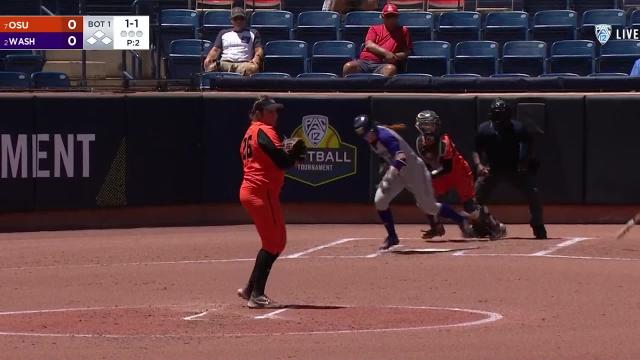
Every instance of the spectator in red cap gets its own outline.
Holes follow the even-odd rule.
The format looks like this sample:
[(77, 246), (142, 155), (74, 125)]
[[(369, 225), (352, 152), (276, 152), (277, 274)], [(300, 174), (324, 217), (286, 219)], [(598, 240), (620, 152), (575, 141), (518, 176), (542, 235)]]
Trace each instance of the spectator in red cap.
[(365, 41), (365, 45), (358, 60), (347, 62), (343, 68), (343, 76), (358, 72), (369, 73), (378, 73), (384, 76), (394, 76), (398, 71), (398, 66), (407, 59), (412, 48), (412, 44), (409, 31), (406, 27), (398, 25), (398, 9), (396, 5), (387, 3), (382, 9), (383, 24), (371, 26), (368, 31)]

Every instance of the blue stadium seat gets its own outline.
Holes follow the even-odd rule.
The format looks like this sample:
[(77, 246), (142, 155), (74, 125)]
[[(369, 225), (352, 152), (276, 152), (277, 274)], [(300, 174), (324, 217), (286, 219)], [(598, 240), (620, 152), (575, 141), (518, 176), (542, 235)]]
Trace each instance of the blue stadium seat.
[(586, 40), (567, 40), (554, 43), (551, 50), (551, 56), (548, 61), (549, 72), (554, 73), (572, 73), (584, 76), (595, 72), (595, 45), (592, 41)]
[(170, 52), (168, 58), (168, 78), (177, 79), (188, 79), (199, 73), (203, 73), (203, 61), (213, 46), (211, 42), (206, 40), (186, 39), (172, 41), (170, 48)]
[(331, 73), (302, 73), (297, 76), (297, 78), (314, 79), (331, 79), (339, 77), (335, 74)]
[(338, 34), (340, 26), (340, 16), (337, 12), (321, 11), (310, 11), (306, 12), (303, 12), (298, 15), (296, 28), (294, 30), (294, 38), (298, 40), (304, 41), (311, 45), (318, 41), (338, 40)]
[(7, 89), (28, 89), (30, 85), (29, 78), (26, 73), (16, 72), (0, 72), (0, 88)]
[(605, 73), (629, 73), (637, 59), (640, 59), (640, 40), (611, 40), (601, 47), (601, 54), (598, 63), (598, 72)]
[(47, 88), (70, 88), (70, 80), (66, 74), (57, 72), (36, 72), (31, 75), (32, 84), (34, 88), (40, 89)]
[(467, 11), (456, 11), (452, 12), (444, 13), (440, 16), (439, 24), (436, 33), (436, 39), (440, 41), (446, 41), (450, 43), (452, 48), (455, 48), (458, 42), (480, 40), (481, 17), (479, 13)]
[(165, 56), (169, 53), (170, 45), (174, 40), (185, 39), (195, 39), (197, 28), (199, 28), (199, 18), (197, 12), (191, 10), (177, 9), (167, 9), (161, 11), (160, 16), (161, 55)]
[(33, 73), (42, 71), (44, 64), (44, 60), (43, 56), (34, 54), (30, 51), (6, 51), (1, 53), (0, 54), (0, 60), (2, 65), (0, 69), (5, 71), (14, 72), (19, 72), (26, 73), (28, 77)]
[(454, 78), (462, 79), (475, 78), (479, 78), (482, 76), (478, 74), (468, 73), (458, 73), (456, 74), (446, 74), (441, 77), (446, 78)]
[(588, 75), (590, 77), (625, 77), (630, 76), (626, 73), (593, 73)]
[(532, 76), (537, 76), (545, 72), (545, 66), (547, 51), (547, 47), (546, 43), (539, 41), (514, 41), (505, 43), (503, 48), (502, 69), (502, 73), (523, 73)]
[(237, 73), (225, 72), (207, 72), (209, 73), (202, 74), (200, 78), (200, 84), (201, 88), (205, 89), (209, 89), (213, 80), (221, 78), (243, 78), (243, 76)]
[(341, 75), (344, 64), (356, 58), (356, 48), (354, 43), (349, 41), (320, 41), (313, 45), (311, 64), (311, 72), (318, 72), (331, 73)]
[(539, 77), (543, 78), (556, 77), (580, 77), (580, 75), (573, 73), (545, 73), (547, 74), (542, 74), (537, 77)]
[(263, 44), (277, 40), (289, 40), (291, 37), (291, 32), (293, 28), (293, 13), (286, 11), (276, 11), (265, 10), (254, 12), (251, 17), (251, 28), (258, 30), (260, 33)]
[(398, 19), (400, 26), (406, 26), (409, 30), (412, 41), (431, 40), (433, 28), (433, 14), (426, 12), (401, 12)]
[(540, 11), (534, 15), (534, 23), (532, 29), (532, 40), (544, 41), (548, 44), (563, 40), (572, 40), (576, 39), (577, 23), (577, 15), (574, 11), (566, 10), (548, 10), (546, 11)]
[(530, 76), (531, 75), (520, 73), (502, 73), (498, 74), (494, 74), (489, 77), (493, 78), (529, 78)]
[(581, 39), (594, 41), (598, 46), (600, 43), (596, 37), (595, 30), (595, 26), (598, 24), (607, 24), (612, 26), (612, 30), (611, 37), (618, 31), (626, 27), (626, 18), (623, 10), (615, 9), (600, 9), (596, 10), (586, 10), (582, 16), (582, 25), (580, 29), (580, 37)]
[(345, 20), (342, 35), (342, 40), (351, 41), (356, 45), (356, 48), (360, 48), (361, 44), (363, 44), (367, 33), (370, 26), (380, 24), (382, 23), (381, 13), (374, 11), (355, 11), (349, 13), (345, 16)]
[(529, 20), (528, 14), (524, 12), (514, 11), (506, 11), (504, 12), (494, 12), (487, 15), (484, 29), (483, 40), (497, 42), (501, 48), (503, 44), (509, 41), (527, 40), (528, 36)]
[(204, 13), (202, 21), (202, 38), (213, 42), (217, 36), (220, 31), (224, 29), (231, 28), (230, 21), (230, 10), (211, 10)]
[(374, 79), (383, 78), (383, 75), (376, 73), (354, 73), (346, 76), (345, 78), (356, 79)]
[(432, 78), (432, 75), (419, 73), (403, 73), (401, 74), (397, 74), (393, 77), (397, 78), (414, 79), (427, 79)]
[(291, 78), (290, 74), (279, 72), (261, 72), (263, 73), (258, 73), (251, 75), (251, 78), (262, 79), (280, 79)]
[(487, 77), (497, 72), (497, 60), (499, 56), (498, 44), (491, 41), (469, 41), (458, 43), (455, 50), (454, 65), (454, 73), (472, 73)]
[(306, 71), (306, 66), (308, 55), (307, 42), (296, 40), (281, 40), (268, 42), (265, 47), (264, 70), (266, 72), (275, 72), (286, 73), (293, 77)]
[(634, 10), (631, 14), (629, 18), (629, 27), (633, 29), (640, 29), (640, 9), (638, 10)]
[(424, 73), (436, 76), (441, 76), (450, 72), (450, 62), (451, 52), (449, 43), (441, 41), (415, 41), (412, 55), (408, 57), (407, 62), (406, 71), (409, 73)]

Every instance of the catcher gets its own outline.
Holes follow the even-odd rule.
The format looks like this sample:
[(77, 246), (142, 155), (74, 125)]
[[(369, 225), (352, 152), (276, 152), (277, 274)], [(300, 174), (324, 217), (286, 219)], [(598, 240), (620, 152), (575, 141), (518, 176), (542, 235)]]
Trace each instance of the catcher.
[[(465, 210), (470, 216), (475, 236), (480, 237), (488, 236), (492, 239), (497, 239), (506, 236), (506, 229), (505, 225), (497, 221), (489, 212), (487, 207), (479, 205), (475, 197), (473, 172), (464, 157), (459, 153), (449, 135), (441, 131), (441, 121), (437, 113), (431, 110), (424, 110), (417, 115), (415, 126), (420, 134), (416, 141), (416, 147), (418, 154), (422, 157), (431, 173), (434, 190), (437, 198), (450, 191), (455, 190)], [(430, 215), (429, 219), (431, 228), (423, 233), (423, 238), (428, 239), (445, 235), (445, 227), (437, 221), (436, 217)]]
[(278, 117), (278, 111), (284, 107), (267, 96), (261, 96), (256, 100), (250, 113), (251, 123), (242, 141), (240, 150), (243, 163), (244, 174), (239, 196), (241, 203), (252, 219), (263, 244), (257, 255), (253, 270), (246, 286), (237, 291), (238, 296), (248, 301), (247, 306), (251, 308), (263, 308), (272, 305), (272, 300), (265, 295), (266, 283), (272, 266), (286, 246), (286, 229), (279, 198), (284, 179), (284, 170), (305, 159), (306, 147), (303, 139), (289, 139), (282, 142), (275, 129)]

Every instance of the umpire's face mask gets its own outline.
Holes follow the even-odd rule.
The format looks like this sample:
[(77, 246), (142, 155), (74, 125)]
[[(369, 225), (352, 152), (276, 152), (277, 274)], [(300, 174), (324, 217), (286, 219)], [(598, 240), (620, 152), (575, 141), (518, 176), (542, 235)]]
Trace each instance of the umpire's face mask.
[(510, 119), (510, 113), (507, 111), (495, 111), (490, 114), (490, 119), (494, 125), (497, 129), (507, 129), (509, 128), (511, 124)]

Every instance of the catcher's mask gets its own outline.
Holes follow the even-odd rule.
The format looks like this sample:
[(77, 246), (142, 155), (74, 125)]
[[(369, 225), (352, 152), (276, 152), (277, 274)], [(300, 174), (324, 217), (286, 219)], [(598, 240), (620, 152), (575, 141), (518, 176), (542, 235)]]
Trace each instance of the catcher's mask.
[(439, 134), (441, 126), (441, 122), (439, 116), (435, 111), (429, 110), (424, 110), (417, 114), (416, 119), (415, 126), (419, 133), (424, 137), (435, 137)]

